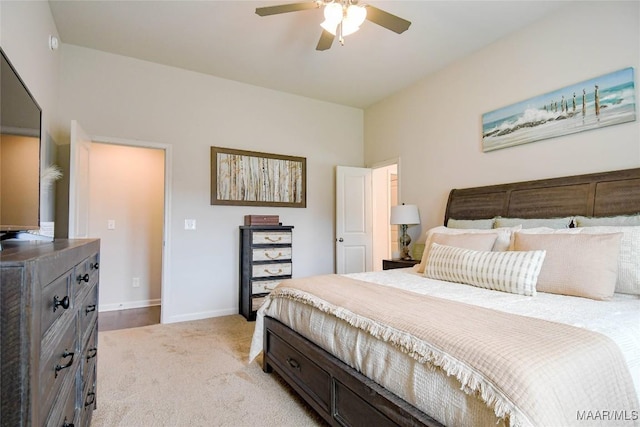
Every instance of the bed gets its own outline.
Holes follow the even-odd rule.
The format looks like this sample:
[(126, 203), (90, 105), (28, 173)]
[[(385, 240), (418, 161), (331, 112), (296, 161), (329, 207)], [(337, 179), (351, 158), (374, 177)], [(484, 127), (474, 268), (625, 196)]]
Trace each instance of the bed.
[[(263, 350), (263, 370), (275, 371), (331, 425), (527, 425), (572, 424), (639, 425), (640, 363), (640, 297), (635, 292), (638, 276), (625, 277), (631, 288), (620, 288), (622, 245), (634, 245), (625, 262), (623, 274), (638, 272), (638, 252), (640, 200), (640, 168), (626, 170), (454, 190), (450, 192), (443, 224), (481, 225), (483, 229), (453, 229), (444, 226), (428, 231), (425, 255), (417, 268), (338, 276), (328, 275), (283, 282), (258, 312), (250, 359)], [(528, 274), (519, 274), (512, 282), (463, 284), (452, 278), (450, 268), (438, 266), (439, 255), (459, 260), (474, 256), (483, 261), (525, 255)], [(549, 266), (558, 260), (558, 251), (570, 249), (564, 264), (571, 265), (571, 257), (591, 256), (587, 266), (574, 274), (579, 284), (548, 285)], [(457, 248), (456, 239), (473, 240), (472, 249)], [(507, 235), (506, 247), (496, 251), (497, 241)], [(581, 282), (597, 281), (585, 291)], [(487, 221), (499, 228), (484, 230)], [(491, 250), (479, 250), (491, 243)]]

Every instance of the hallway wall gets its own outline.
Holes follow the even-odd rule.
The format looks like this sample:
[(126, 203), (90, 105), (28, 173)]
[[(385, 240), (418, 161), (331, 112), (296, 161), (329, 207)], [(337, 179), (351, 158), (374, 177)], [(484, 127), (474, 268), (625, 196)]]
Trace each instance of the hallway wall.
[[(92, 143), (90, 166), (90, 219), (89, 228), (90, 236), (101, 238), (101, 268), (99, 304), (101, 311), (141, 307), (160, 304), (161, 292), (163, 225), (164, 209), (164, 150), (157, 149), (98, 143)], [(114, 221), (115, 229), (109, 229), (109, 221)], [(134, 287), (134, 278), (138, 280), (138, 287)]]

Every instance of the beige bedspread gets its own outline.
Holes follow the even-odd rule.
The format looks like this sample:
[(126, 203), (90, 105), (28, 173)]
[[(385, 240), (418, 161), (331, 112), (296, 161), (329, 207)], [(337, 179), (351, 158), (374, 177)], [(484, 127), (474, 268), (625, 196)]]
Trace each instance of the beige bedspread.
[(617, 346), (604, 335), (574, 327), (426, 296), (335, 275), (327, 275), (285, 281), (271, 294), (271, 298), (285, 298), (300, 301), (344, 320), (350, 324), (392, 344), (420, 362), (433, 364), (458, 379), (467, 392), (477, 394), (500, 417), (509, 419), (511, 425), (554, 425), (575, 423), (578, 412), (603, 410), (626, 411), (638, 410), (638, 403), (627, 367)]

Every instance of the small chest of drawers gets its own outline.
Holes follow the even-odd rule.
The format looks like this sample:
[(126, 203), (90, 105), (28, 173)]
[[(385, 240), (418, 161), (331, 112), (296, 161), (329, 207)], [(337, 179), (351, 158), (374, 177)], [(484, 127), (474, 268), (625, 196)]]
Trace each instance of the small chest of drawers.
[(275, 288), (282, 279), (292, 278), (292, 232), (293, 226), (272, 226), (240, 226), (240, 279), (239, 312), (249, 320), (255, 320), (256, 311), (264, 301), (269, 292)]

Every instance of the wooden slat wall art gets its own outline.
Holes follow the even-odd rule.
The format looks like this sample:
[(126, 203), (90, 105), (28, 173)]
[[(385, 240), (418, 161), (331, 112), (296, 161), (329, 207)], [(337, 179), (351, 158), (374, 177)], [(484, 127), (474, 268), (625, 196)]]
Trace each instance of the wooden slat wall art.
[(269, 206), (292, 207), (306, 208), (306, 158), (217, 147), (211, 147), (211, 205), (218, 205)]

